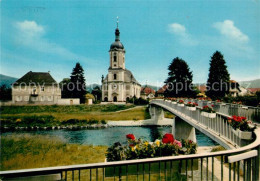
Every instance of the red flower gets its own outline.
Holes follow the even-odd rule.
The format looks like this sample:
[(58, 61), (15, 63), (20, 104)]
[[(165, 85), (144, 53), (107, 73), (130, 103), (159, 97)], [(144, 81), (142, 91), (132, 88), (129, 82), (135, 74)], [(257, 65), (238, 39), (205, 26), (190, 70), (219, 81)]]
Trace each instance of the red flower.
[(171, 145), (174, 141), (174, 138), (172, 134), (168, 133), (167, 133), (163, 136), (162, 141), (164, 144), (171, 143)]
[(191, 140), (189, 140), (190, 145), (192, 143), (194, 142)]
[(211, 105), (211, 107), (214, 107), (214, 105)]
[(126, 138), (131, 140), (135, 140), (135, 136), (132, 134), (128, 134), (127, 133)]
[(246, 120), (248, 118), (244, 117), (241, 117), (242, 120)]

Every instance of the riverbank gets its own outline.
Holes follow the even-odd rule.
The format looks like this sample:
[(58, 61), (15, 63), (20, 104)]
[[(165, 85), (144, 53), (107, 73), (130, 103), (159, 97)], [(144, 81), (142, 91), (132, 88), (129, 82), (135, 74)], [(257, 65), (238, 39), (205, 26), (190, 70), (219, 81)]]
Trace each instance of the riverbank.
[(14, 134), (13, 135), (1, 136), (1, 170), (9, 170), (20, 169), (35, 168), (66, 165), (81, 164), (103, 162), (105, 158), (105, 153), (107, 146), (78, 145), (80, 144), (68, 144), (59, 139), (58, 138), (40, 135), (35, 136), (25, 134), (24, 136)]
[(48, 105), (42, 106), (1, 106), (0, 109), (1, 115), (1, 119), (10, 120), (17, 120), (35, 116), (41, 117), (45, 117), (49, 116), (53, 118), (52, 120), (59, 122), (66, 121), (71, 119), (82, 120), (95, 120), (99, 121), (106, 120), (144, 120), (150, 118), (149, 112), (146, 106), (123, 105), (114, 105), (84, 105), (64, 106), (58, 105), (46, 106)]
[[(37, 135), (32, 135), (26, 134), (22, 135), (18, 134), (9, 135), (1, 136), (1, 170), (9, 170), (20, 169), (35, 168), (67, 165), (82, 164), (104, 162), (107, 146), (99, 146), (76, 144), (66, 143), (60, 138), (55, 136)], [(214, 146), (204, 146), (202, 147), (198, 147), (198, 153), (210, 152)]]

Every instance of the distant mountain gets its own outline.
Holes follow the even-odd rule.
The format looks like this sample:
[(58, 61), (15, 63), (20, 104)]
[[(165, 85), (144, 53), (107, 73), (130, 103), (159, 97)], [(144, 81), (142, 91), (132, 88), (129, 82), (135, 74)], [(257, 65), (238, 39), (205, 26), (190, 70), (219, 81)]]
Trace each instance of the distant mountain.
[(98, 86), (100, 89), (101, 87), (101, 85), (97, 84), (90, 84), (86, 86), (87, 90), (87, 91), (91, 93), (94, 88)]
[(15, 82), (18, 78), (16, 78), (8, 76), (1, 74), (0, 75), (0, 86), (5, 84), (7, 87), (11, 87), (11, 84)]
[(256, 80), (244, 81), (239, 81), (240, 86), (247, 88), (260, 88), (260, 79), (254, 79)]

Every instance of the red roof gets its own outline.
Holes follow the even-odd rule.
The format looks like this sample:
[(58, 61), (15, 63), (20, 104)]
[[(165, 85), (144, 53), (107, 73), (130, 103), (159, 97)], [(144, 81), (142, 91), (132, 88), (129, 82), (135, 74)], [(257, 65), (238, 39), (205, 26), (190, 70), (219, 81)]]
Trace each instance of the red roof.
[(260, 91), (260, 88), (248, 88), (246, 89), (253, 93), (257, 93), (255, 92)]
[(155, 92), (152, 88), (145, 86), (147, 87), (142, 87), (141, 90), (141, 94), (143, 94), (148, 95), (152, 93), (153, 94), (155, 94)]
[(157, 93), (162, 94), (164, 93), (167, 88), (167, 85), (165, 85), (157, 91)]
[(204, 93), (206, 90), (206, 85), (200, 85), (196, 87), (198, 88), (198, 90), (202, 93)]

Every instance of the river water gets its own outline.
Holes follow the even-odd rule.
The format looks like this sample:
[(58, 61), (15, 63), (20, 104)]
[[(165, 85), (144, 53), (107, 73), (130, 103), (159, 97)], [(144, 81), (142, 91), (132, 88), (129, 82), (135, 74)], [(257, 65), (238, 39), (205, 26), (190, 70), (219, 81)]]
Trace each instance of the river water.
[[(61, 139), (67, 143), (72, 143), (88, 145), (104, 145), (109, 146), (116, 142), (126, 143), (126, 139), (125, 135), (130, 133), (134, 134), (137, 138), (141, 138), (148, 141), (153, 141), (157, 139), (162, 137), (166, 133), (171, 133), (171, 127), (157, 127), (153, 126), (151, 127), (111, 127), (103, 129), (91, 129), (85, 130), (87, 129), (77, 130), (53, 130), (31, 131), (23, 131), (15, 132), (18, 137), (20, 133), (21, 134), (40, 135), (47, 135), (53, 137), (57, 137)], [(196, 130), (196, 134), (198, 146), (209, 146), (218, 145), (217, 143), (202, 133)], [(12, 134), (12, 132), (6, 132), (1, 135), (7, 135)]]

